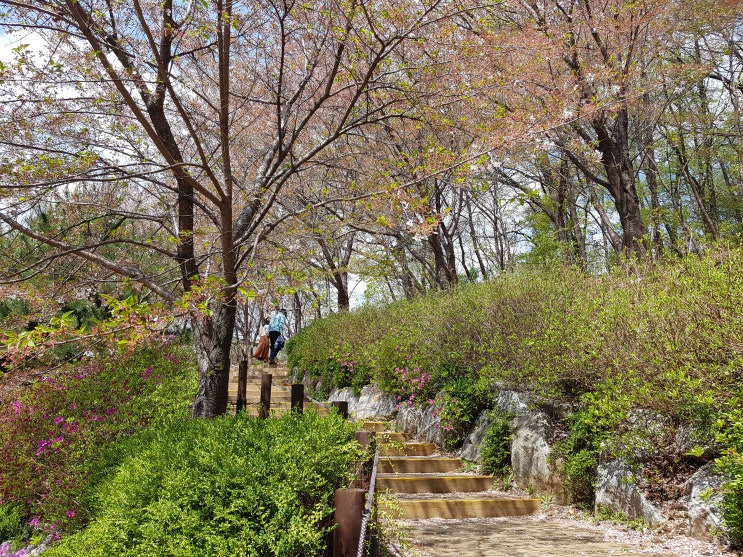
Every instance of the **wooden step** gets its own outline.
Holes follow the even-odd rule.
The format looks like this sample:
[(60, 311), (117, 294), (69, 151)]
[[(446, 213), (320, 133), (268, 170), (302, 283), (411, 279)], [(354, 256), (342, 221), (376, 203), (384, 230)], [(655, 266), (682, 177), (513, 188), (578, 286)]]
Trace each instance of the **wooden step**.
[(379, 465), (378, 472), (384, 474), (405, 474), (428, 473), (440, 473), (453, 472), (462, 468), (462, 462), (460, 458), (438, 457), (382, 457), (379, 461)]
[[(261, 384), (262, 380), (262, 374), (258, 373), (259, 374), (247, 373), (246, 379), (248, 384)], [(278, 375), (272, 374), (272, 382), (288, 383), (289, 375)], [(237, 385), (239, 378), (237, 374), (229, 376), (229, 383)]]
[[(271, 398), (282, 398), (291, 399), (291, 390), (283, 389), (279, 387), (273, 387), (271, 390)], [(253, 396), (257, 398), (260, 397), (261, 391), (260, 386), (249, 386), (246, 389), (246, 395), (249, 397)], [(237, 393), (237, 389), (227, 391)]]
[[(329, 415), (328, 409), (310, 402), (305, 401), (304, 410), (306, 412), (310, 411), (315, 412), (321, 416), (325, 416)], [(286, 403), (274, 404), (273, 401), (269, 411), (279, 416), (290, 409), (290, 403)], [(251, 417), (257, 417), (258, 415), (259, 403), (248, 401), (246, 408), (246, 410)], [(234, 416), (236, 411), (236, 399), (228, 401), (228, 414)]]
[(400, 432), (386, 431), (376, 432), (376, 438), (378, 443), (390, 443), (394, 442), (399, 443), (405, 442), (408, 440), (408, 436), (405, 434)]
[(387, 425), (385, 422), (373, 421), (365, 421), (363, 425), (363, 430), (371, 432), (383, 432), (387, 429)]
[(383, 443), (379, 445), (380, 449), (380, 456), (426, 456), (434, 454), (436, 450), (436, 446), (432, 443), (409, 442), (401, 445), (397, 444), (387, 444)]
[[(282, 393), (271, 392), (271, 405), (283, 403), (290, 404), (291, 400), (291, 395), (285, 395)], [(260, 401), (260, 393), (252, 393), (248, 392), (246, 395), (247, 402), (250, 404), (258, 404)], [(235, 404), (237, 400), (237, 391), (228, 391), (228, 401)]]
[(481, 492), (491, 490), (494, 482), (493, 476), (481, 476), (461, 474), (457, 475), (415, 475), (381, 474), (377, 477), (377, 489), (387, 489), (395, 493), (419, 494), (424, 493)]
[(453, 498), (431, 499), (400, 499), (388, 500), (381, 498), (377, 505), (380, 516), (393, 519), (418, 520), (437, 518), (444, 519), (489, 518), (511, 516), (520, 516), (533, 514), (539, 510), (541, 504), (540, 499), (522, 498), (481, 497), (483, 498)]

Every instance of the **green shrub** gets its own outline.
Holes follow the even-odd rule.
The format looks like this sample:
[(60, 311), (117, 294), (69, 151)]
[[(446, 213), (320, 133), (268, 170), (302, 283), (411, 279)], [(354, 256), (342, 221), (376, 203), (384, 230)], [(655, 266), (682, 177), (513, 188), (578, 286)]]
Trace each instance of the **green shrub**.
[(10, 541), (13, 547), (28, 539), (32, 532), (28, 518), (24, 513), (24, 509), (23, 505), (16, 503), (8, 502), (0, 505), (0, 542)]
[(486, 473), (498, 476), (502, 476), (509, 473), (511, 466), (511, 455), (512, 436), (514, 429), (512, 424), (513, 418), (511, 414), (494, 410), (488, 415), (493, 421), (486, 431), (480, 446), (482, 470)]
[(13, 299), (7, 299), (0, 301), (0, 320), (4, 319), (10, 315), (15, 314), (24, 316), (29, 314), (29, 304), (25, 299), (19, 298), (15, 298)]
[(593, 507), (598, 464), (600, 455), (607, 450), (608, 442), (621, 423), (626, 421), (629, 408), (630, 399), (623, 395), (620, 387), (612, 382), (607, 382), (597, 386), (596, 392), (584, 394), (581, 398), (580, 406), (568, 416), (568, 435), (553, 447), (553, 458), (561, 458), (563, 462), (563, 471), (567, 488), (574, 502), (580, 506), (589, 509)]
[(472, 374), (466, 374), (451, 368), (433, 375), (439, 378), (437, 382), (442, 389), (436, 399), (436, 403), (440, 406), (440, 423), (445, 432), (444, 438), (449, 449), (457, 446), (472, 427), (480, 413), (492, 404), (491, 399), (492, 393), (488, 378)]
[(46, 553), (49, 557), (84, 556), (231, 556), (235, 555), (296, 557), (320, 554), (331, 526), (332, 500), (335, 489), (348, 485), (354, 464), (360, 456), (359, 445), (353, 441), (354, 427), (336, 415), (324, 418), (314, 413), (301, 414), (290, 413), (278, 419), (258, 420), (242, 415), (206, 421), (180, 418), (124, 441), (122, 451), (129, 454), (121, 463), (116, 472), (96, 489), (94, 518), (88, 528), (63, 540)]
[[(740, 301), (743, 297), (743, 250), (712, 253), (709, 258), (692, 257), (664, 265), (628, 264), (602, 276), (589, 276), (572, 268), (524, 269), (502, 275), (489, 283), (469, 284), (406, 302), (398, 302), (385, 307), (368, 307), (318, 320), (298, 335), (289, 349), (290, 363), (309, 375), (321, 378), (323, 390), (371, 381), (387, 392), (403, 396), (395, 369), (420, 369), (430, 374), (429, 387), (446, 390), (453, 377), (449, 369), (475, 383), (483, 378), (502, 387), (528, 391), (535, 403), (548, 398), (552, 403), (574, 404), (597, 384), (613, 381), (634, 407), (652, 410), (674, 420), (708, 427), (740, 380), (739, 371), (743, 365), (743, 328), (740, 321)], [(353, 371), (341, 361), (350, 358), (354, 361)]]
[(112, 357), (107, 362), (91, 361), (61, 370), (53, 376), (44, 377), (23, 390), (17, 398), (11, 401), (0, 416), (0, 501), (24, 504), (24, 514), (48, 529), (63, 529), (81, 524), (89, 517), (89, 510), (85, 498), (91, 482), (103, 473), (100, 457), (110, 443), (123, 436), (130, 435), (175, 414), (186, 415), (195, 390), (195, 372), (192, 355), (182, 347), (157, 344), (128, 356)]
[(724, 414), (719, 424), (722, 430), (717, 440), (725, 446), (725, 453), (716, 460), (717, 469), (729, 479), (723, 485), (724, 498), (722, 504), (724, 523), (731, 539), (735, 545), (743, 545), (743, 410), (736, 408)]

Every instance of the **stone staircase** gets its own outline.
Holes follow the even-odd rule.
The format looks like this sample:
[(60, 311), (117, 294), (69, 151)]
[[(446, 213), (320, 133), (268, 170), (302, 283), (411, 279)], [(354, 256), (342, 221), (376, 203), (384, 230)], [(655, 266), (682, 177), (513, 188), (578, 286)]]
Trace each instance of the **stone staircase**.
[(415, 520), (436, 518), (447, 519), (483, 518), (526, 515), (535, 513), (541, 506), (540, 500), (533, 498), (508, 497), (493, 490), (494, 477), (469, 473), (464, 468), (461, 459), (436, 455), (436, 446), (430, 443), (411, 442), (401, 433), (384, 431), (384, 424), (377, 422), (367, 422), (364, 427), (370, 431), (376, 431), (380, 450), (376, 488), (382, 493), (387, 492), (394, 495), (393, 499), (381, 498), (378, 504), (380, 515), (396, 519)]

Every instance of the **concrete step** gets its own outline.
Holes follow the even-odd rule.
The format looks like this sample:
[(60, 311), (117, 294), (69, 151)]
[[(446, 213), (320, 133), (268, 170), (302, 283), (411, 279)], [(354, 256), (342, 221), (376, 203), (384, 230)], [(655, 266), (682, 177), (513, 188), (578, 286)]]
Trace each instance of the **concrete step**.
[(380, 474), (377, 477), (377, 487), (382, 490), (387, 489), (394, 493), (404, 494), (471, 492), (482, 492), (492, 489), (494, 478), (490, 476), (480, 476), (463, 474), (457, 475), (432, 475), (428, 474), (416, 475)]
[(382, 498), (378, 503), (378, 511), (380, 515), (390, 519), (419, 520), (438, 518), (445, 519), (488, 518), (511, 516), (520, 516), (533, 514), (539, 510), (541, 503), (539, 499), (525, 498), (505, 498), (497, 496), (485, 496), (476, 498), (404, 499), (386, 500)]
[(389, 444), (383, 443), (379, 445), (380, 449), (380, 456), (428, 456), (434, 454), (436, 450), (436, 446), (432, 443), (413, 442), (409, 442), (404, 444)]
[(462, 462), (460, 458), (438, 457), (383, 457), (379, 459), (378, 472), (384, 474), (408, 474), (431, 473), (444, 473), (457, 471), (462, 468)]

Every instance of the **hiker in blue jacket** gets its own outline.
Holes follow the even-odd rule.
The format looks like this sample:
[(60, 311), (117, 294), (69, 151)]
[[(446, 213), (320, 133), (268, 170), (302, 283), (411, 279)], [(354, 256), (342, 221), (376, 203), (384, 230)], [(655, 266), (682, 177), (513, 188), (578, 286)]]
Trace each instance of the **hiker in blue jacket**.
[(269, 340), (270, 346), (269, 361), (269, 365), (276, 365), (275, 358), (283, 346), (285, 341), (283, 332), (286, 322), (287, 312), (285, 308), (280, 308), (272, 317), (269, 323)]

